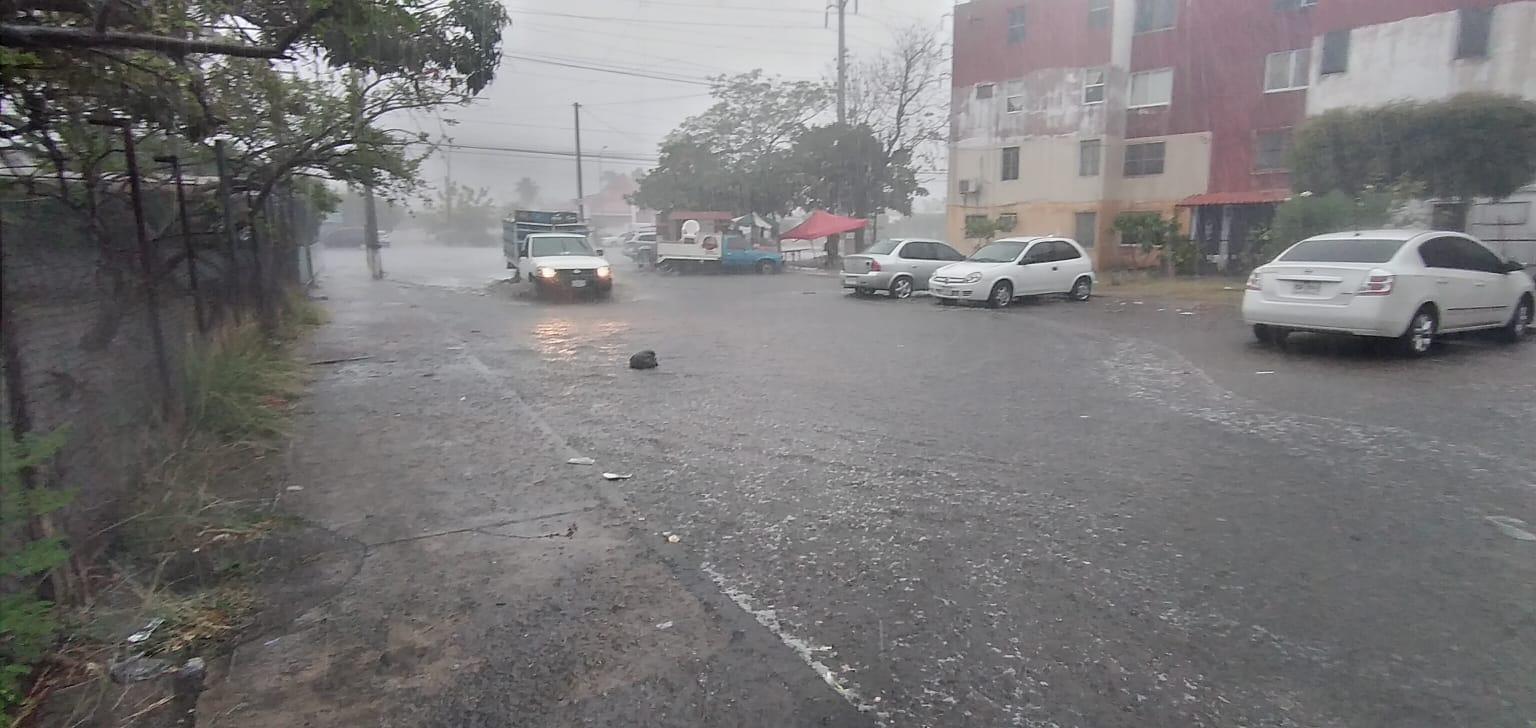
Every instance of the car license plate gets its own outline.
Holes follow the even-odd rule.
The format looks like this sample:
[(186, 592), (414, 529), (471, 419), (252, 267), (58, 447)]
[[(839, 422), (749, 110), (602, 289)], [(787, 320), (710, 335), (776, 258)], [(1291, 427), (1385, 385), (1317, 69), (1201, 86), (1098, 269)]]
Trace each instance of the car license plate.
[(855, 285), (858, 283), (858, 279), (854, 277), (849, 276), (844, 278), (844, 285)]
[(1293, 292), (1296, 294), (1315, 294), (1320, 293), (1322, 284), (1320, 281), (1298, 281), (1293, 283)]
[(955, 290), (941, 287), (936, 287), (933, 290), (933, 294), (942, 296), (953, 295)]
[(585, 280), (577, 279), (570, 282), (571, 287), (576, 288), (580, 288), (586, 286), (588, 282)]

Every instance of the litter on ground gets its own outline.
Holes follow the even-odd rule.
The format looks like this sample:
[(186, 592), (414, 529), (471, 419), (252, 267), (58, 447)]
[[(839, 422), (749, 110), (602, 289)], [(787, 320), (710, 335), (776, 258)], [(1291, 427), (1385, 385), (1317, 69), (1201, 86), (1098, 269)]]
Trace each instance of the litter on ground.
[(578, 465), (590, 465), (595, 464), (595, 460), (593, 458), (584, 456), (574, 457), (567, 460), (567, 464)]

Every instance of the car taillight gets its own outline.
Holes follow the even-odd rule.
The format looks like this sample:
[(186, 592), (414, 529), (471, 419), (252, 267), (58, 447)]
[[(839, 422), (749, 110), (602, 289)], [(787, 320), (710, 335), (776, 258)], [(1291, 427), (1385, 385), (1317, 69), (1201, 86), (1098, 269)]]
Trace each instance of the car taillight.
[(869, 270), (872, 272), (876, 272), (881, 270), (880, 263), (876, 260), (870, 260), (870, 266)]
[(1386, 271), (1375, 269), (1370, 272), (1356, 294), (1363, 296), (1383, 296), (1388, 295), (1392, 292), (1395, 279), (1395, 275)]
[(1250, 275), (1245, 286), (1247, 290), (1259, 291), (1262, 290), (1262, 274), (1258, 271), (1253, 271)]

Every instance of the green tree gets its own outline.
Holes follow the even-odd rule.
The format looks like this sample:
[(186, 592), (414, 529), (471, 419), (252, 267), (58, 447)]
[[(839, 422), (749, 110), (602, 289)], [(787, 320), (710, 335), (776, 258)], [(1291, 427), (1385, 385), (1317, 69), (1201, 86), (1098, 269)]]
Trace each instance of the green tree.
[(1536, 102), (1515, 97), (1478, 93), (1429, 102), (1401, 102), (1373, 108), (1333, 110), (1308, 121), (1297, 131), (1291, 162), (1293, 188), (1318, 194), (1340, 191), (1353, 197), (1372, 189), (1411, 186), (1434, 198), (1468, 201), (1475, 197), (1504, 198), (1536, 178)]
[(489, 232), (499, 223), (501, 207), (491, 196), (487, 188), (472, 188), (449, 181), (446, 187), (439, 188), (436, 197), (426, 200), (426, 210), (422, 217), (433, 235), (446, 242), (473, 245), (500, 239)]
[(967, 239), (973, 239), (990, 241), (998, 235), (1004, 232), (1008, 232), (1014, 226), (1000, 217), (995, 219), (982, 215), (967, 215), (964, 222), (964, 234)]
[(8, 548), (0, 558), (0, 715), (7, 715), (25, 697), (21, 687), (36, 663), (52, 647), (59, 625), (52, 602), (39, 596), (44, 581), (68, 560), (68, 552), (61, 538), (45, 535), (51, 531), (36, 526), (70, 501), (68, 494), (33, 483), (35, 471), (45, 465), (62, 445), (64, 434), (56, 433), (47, 437), (29, 436), (14, 442), (7, 433), (0, 445), (0, 542)]
[(1118, 215), (1113, 224), (1114, 229), (1120, 234), (1122, 243), (1136, 245), (1145, 256), (1155, 250), (1162, 251), (1161, 258), (1164, 275), (1171, 276), (1175, 271), (1175, 260), (1177, 248), (1187, 242), (1176, 219), (1164, 217), (1158, 212), (1126, 212)]
[(525, 176), (518, 180), (516, 184), (516, 196), (520, 207), (525, 208), (531, 208), (536, 206), (539, 196), (540, 190), (539, 185), (532, 178)]
[(1261, 243), (1256, 264), (1272, 259), (1290, 245), (1315, 235), (1346, 230), (1388, 226), (1392, 221), (1394, 208), (1401, 202), (1404, 193), (1373, 190), (1364, 190), (1357, 198), (1338, 190), (1319, 195), (1310, 193), (1300, 194), (1277, 206), (1273, 221), (1258, 237)]
[(640, 180), (638, 191), (630, 197), (633, 204), (652, 209), (714, 209), (776, 216), (788, 211), (795, 202), (796, 190), (785, 174), (786, 158), (796, 138), (807, 128), (807, 123), (826, 109), (832, 97), (827, 83), (777, 80), (757, 70), (743, 74), (714, 77), (711, 94), (716, 101), (706, 112), (687, 119), (664, 140), (660, 148), (660, 162)]
[(928, 194), (919, 184), (905, 152), (898, 153), (896, 163), (890, 162), (881, 142), (868, 126), (832, 124), (807, 130), (798, 136), (789, 154), (788, 171), (798, 177), (798, 204), (803, 207), (818, 207), (845, 211), (857, 217), (868, 217), (888, 209), (911, 215), (913, 197)]

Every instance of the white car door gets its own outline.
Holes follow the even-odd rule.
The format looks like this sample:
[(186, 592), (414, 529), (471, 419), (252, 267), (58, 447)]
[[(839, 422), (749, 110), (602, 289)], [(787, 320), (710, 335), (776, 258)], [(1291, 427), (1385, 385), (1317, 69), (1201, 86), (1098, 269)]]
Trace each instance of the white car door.
[(1063, 240), (1054, 241), (1056, 262), (1052, 270), (1054, 287), (1052, 292), (1058, 292), (1065, 293), (1070, 291), (1078, 276), (1090, 268), (1086, 258), (1078, 247), (1070, 242)]
[(1433, 288), (1431, 296), (1440, 311), (1439, 329), (1454, 330), (1478, 325), (1488, 314), (1479, 310), (1485, 305), (1483, 292), (1488, 288), (1488, 276), (1477, 271), (1470, 270), (1463, 239), (1456, 236), (1439, 236), (1421, 243), (1418, 251)]
[(1510, 295), (1502, 259), (1474, 239), (1457, 237), (1456, 241), (1461, 266), (1472, 274), (1472, 296), (1474, 305), (1469, 316), (1470, 325), (1492, 326), (1506, 323), (1512, 315), (1517, 298)]
[(1051, 269), (1060, 265), (1054, 260), (1055, 250), (1054, 241), (1044, 240), (1036, 240), (1022, 255), (1016, 265), (1016, 269), (1012, 275), (1015, 281), (1015, 295), (1038, 295), (1051, 292), (1054, 281), (1053, 275), (1058, 272)]

